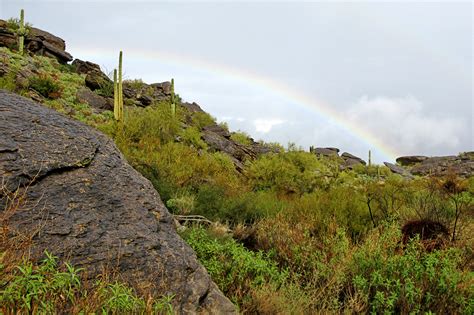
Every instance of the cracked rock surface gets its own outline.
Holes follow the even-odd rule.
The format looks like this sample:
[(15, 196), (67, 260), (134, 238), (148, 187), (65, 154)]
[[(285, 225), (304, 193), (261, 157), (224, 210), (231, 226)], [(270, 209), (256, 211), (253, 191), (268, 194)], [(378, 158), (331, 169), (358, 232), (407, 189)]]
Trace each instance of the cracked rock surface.
[(12, 233), (32, 236), (32, 255), (33, 259), (41, 259), (45, 249), (59, 257), (87, 270), (86, 277), (91, 279), (104, 270), (116, 271), (124, 281), (139, 289), (150, 290), (158, 295), (175, 294), (173, 301), (176, 313), (184, 314), (204, 313), (219, 314), (235, 314), (235, 307), (218, 289), (204, 268), (199, 264), (193, 251), (176, 233), (171, 217), (151, 183), (129, 165), (110, 139), (89, 127), (22, 97), (0, 90), (0, 177), (9, 190), (21, 189), (25, 191), (27, 201), (9, 217), (8, 224)]

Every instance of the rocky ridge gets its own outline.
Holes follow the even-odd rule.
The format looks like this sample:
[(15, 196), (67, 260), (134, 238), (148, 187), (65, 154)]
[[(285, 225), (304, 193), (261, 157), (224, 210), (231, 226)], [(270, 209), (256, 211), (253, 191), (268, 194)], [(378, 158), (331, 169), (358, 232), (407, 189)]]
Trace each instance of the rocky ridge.
[[(72, 62), (73, 58), (66, 50), (66, 46), (64, 40), (50, 33), (34, 27), (31, 27), (29, 32), (25, 38), (24, 46), (27, 51), (34, 54), (54, 58), (63, 63)], [(17, 38), (14, 31), (9, 28), (7, 21), (0, 19), (0, 47), (5, 47), (12, 48), (17, 46)]]

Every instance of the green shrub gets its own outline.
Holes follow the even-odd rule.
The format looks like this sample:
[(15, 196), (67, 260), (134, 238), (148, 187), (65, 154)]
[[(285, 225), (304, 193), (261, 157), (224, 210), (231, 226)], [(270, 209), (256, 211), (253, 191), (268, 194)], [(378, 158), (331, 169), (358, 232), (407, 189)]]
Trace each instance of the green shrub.
[(224, 293), (234, 301), (238, 303), (242, 303), (250, 291), (269, 283), (279, 286), (285, 282), (287, 275), (286, 271), (280, 271), (276, 264), (265, 254), (261, 252), (253, 252), (249, 251), (232, 239), (216, 239), (212, 237), (202, 228), (192, 228), (183, 235), (186, 241), (195, 251), (199, 260), (206, 268), (214, 281)]
[(354, 253), (350, 268), (351, 279), (353, 291), (351, 294), (357, 298), (359, 303), (365, 306), (366, 310), (375, 313), (420, 313), (435, 312), (443, 314), (463, 313), (471, 315), (474, 310), (474, 273), (462, 270), (464, 258), (461, 249), (451, 248), (426, 252), (417, 240), (412, 240), (403, 252), (397, 254), (401, 237), (399, 228), (395, 226), (390, 226), (381, 234), (372, 236)]
[(62, 91), (61, 87), (58, 82), (46, 74), (40, 74), (40, 75), (33, 77), (29, 79), (29, 87), (36, 91), (44, 97), (51, 99), (57, 99), (61, 97), (61, 93)]
[(180, 133), (181, 139), (182, 137), (182, 142), (188, 145), (192, 146), (197, 149), (200, 149), (207, 150), (207, 144), (202, 140), (200, 131), (197, 127), (191, 126), (190, 127), (184, 128)]
[(305, 152), (294, 151), (275, 154), (267, 154), (262, 156), (257, 160), (249, 163), (246, 173), (252, 185), (255, 190), (274, 190), (282, 194), (288, 195), (293, 194), (300, 195), (314, 191), (317, 187), (322, 188), (326, 186), (328, 178), (334, 176), (330, 168), (321, 161), (313, 154)]
[(192, 114), (192, 120), (193, 126), (194, 126), (201, 130), (202, 128), (213, 125), (215, 124), (215, 120), (212, 116), (207, 113), (203, 112), (196, 112)]
[(243, 145), (251, 145), (251, 141), (250, 137), (247, 133), (240, 131), (236, 132), (233, 132), (231, 135), (231, 140)]
[(165, 297), (152, 301), (151, 306), (149, 301), (136, 295), (132, 289), (121, 283), (98, 280), (86, 290), (81, 281), (80, 275), (83, 270), (75, 268), (66, 262), (62, 267), (57, 263), (57, 258), (46, 252), (46, 258), (36, 266), (30, 261), (26, 260), (15, 268), (4, 268), (0, 263), (0, 313), (11, 314), (23, 313), (38, 314), (53, 314), (60, 313), (79, 314), (100, 312), (104, 313), (134, 313), (173, 314), (171, 303), (172, 297)]

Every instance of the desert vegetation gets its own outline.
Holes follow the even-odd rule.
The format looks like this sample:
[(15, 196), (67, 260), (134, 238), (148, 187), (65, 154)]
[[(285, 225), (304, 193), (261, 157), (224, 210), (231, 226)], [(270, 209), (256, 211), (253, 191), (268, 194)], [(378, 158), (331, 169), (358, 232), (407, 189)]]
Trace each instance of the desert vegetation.
[[(79, 102), (75, 92), (84, 85), (84, 76), (50, 58), (22, 55), (5, 48), (0, 48), (0, 56), (8, 66), (10, 72), (0, 78), (0, 87), (35, 99), (39, 93), (43, 104), (99, 129), (113, 139), (130, 164), (151, 181), (170, 211), (177, 215), (200, 215), (207, 219), (205, 224), (195, 223), (186, 224), (181, 233), (219, 287), (237, 306), (242, 313), (279, 314), (356, 313), (474, 314), (473, 232), (474, 206), (474, 177), (462, 178), (456, 176), (407, 178), (391, 173), (386, 167), (373, 164), (342, 170), (337, 159), (322, 157), (292, 145), (279, 152), (271, 152), (243, 161), (243, 170), (238, 170), (230, 156), (210, 148), (202, 136), (203, 128), (217, 124), (210, 115), (202, 112), (190, 112), (177, 101), (178, 96), (168, 100), (155, 101), (148, 107), (125, 106), (122, 119), (117, 122), (112, 111), (95, 112), (88, 104)], [(74, 313), (105, 312), (145, 313), (172, 312), (169, 307), (170, 297), (152, 300), (105, 276), (95, 283), (81, 283), (81, 270), (67, 264), (58, 264), (55, 257), (46, 252), (44, 262), (34, 265), (24, 256), (14, 261), (5, 261), (8, 245), (3, 243), (0, 254), (0, 310), (5, 313), (62, 311)], [(230, 138), (243, 146), (251, 144), (246, 133), (234, 133)], [(27, 70), (31, 77), (19, 86), (18, 77)]]

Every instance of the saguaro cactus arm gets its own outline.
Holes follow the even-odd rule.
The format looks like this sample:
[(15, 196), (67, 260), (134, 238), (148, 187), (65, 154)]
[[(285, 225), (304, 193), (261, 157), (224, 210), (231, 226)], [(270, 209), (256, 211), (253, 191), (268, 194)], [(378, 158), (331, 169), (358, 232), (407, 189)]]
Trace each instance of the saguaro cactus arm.
[(175, 97), (174, 86), (174, 78), (172, 78), (171, 81), (171, 111), (173, 116), (175, 115), (176, 111)]

